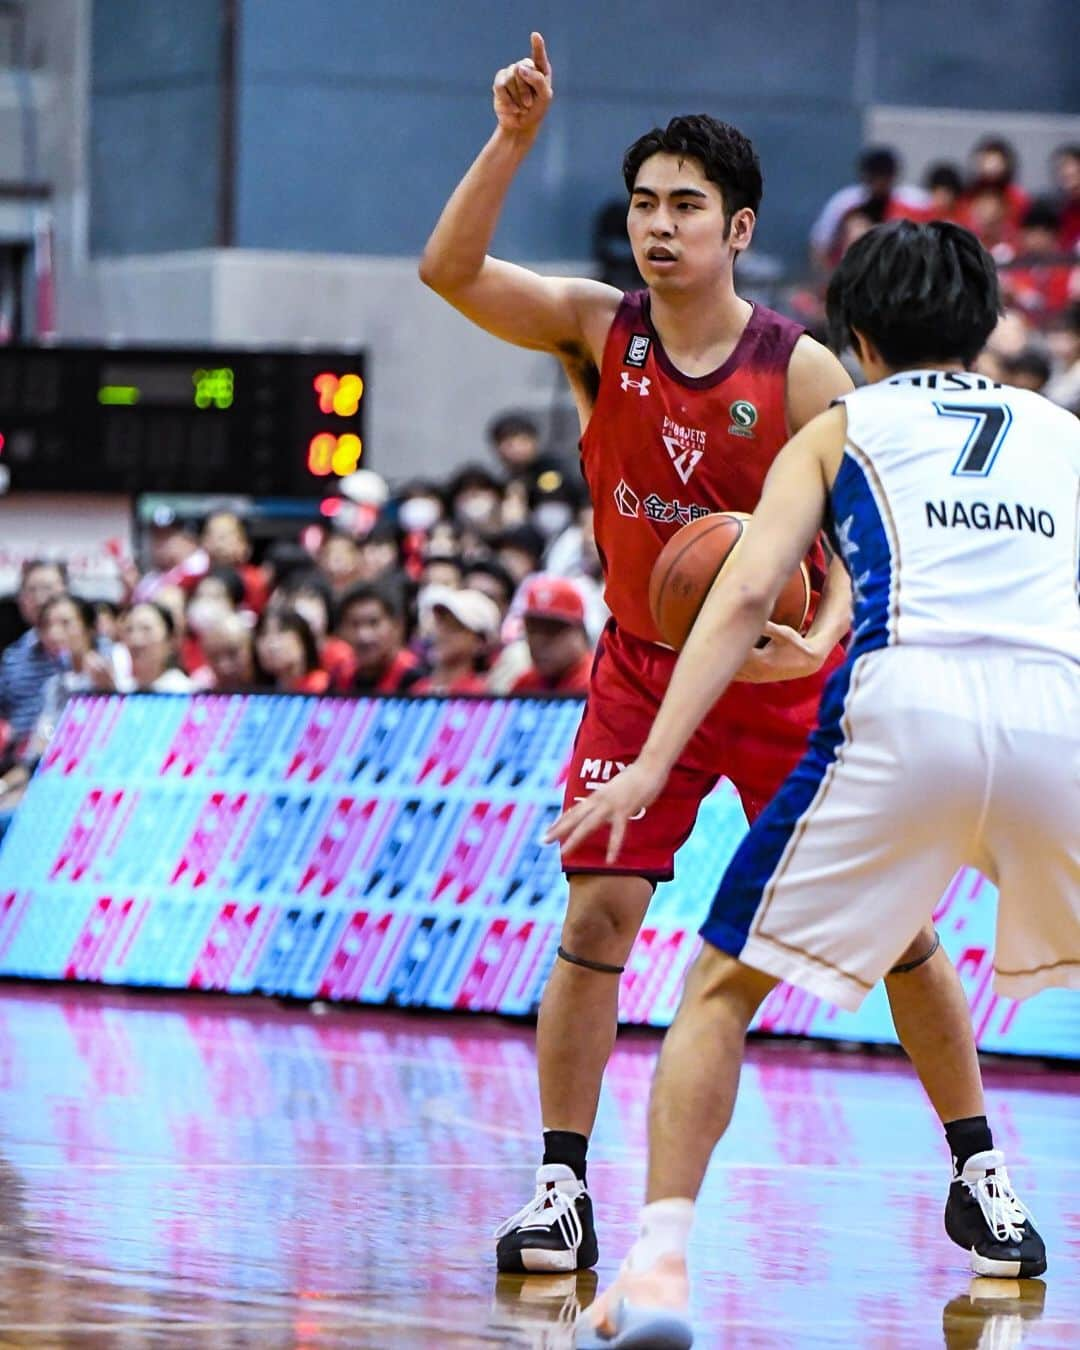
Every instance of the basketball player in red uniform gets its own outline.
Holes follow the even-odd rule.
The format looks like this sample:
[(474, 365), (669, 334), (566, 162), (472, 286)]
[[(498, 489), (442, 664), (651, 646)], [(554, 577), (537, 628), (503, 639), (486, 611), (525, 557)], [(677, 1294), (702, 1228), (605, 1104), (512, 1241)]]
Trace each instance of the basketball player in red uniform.
[[(425, 249), (420, 277), (472, 321), (506, 341), (559, 357), (580, 410), (582, 464), (591, 491), (612, 619), (601, 640), (565, 791), (568, 806), (633, 760), (645, 740), (676, 659), (660, 642), (647, 603), (649, 573), (665, 541), (686, 521), (711, 510), (754, 511), (768, 467), (786, 439), (852, 386), (836, 359), (789, 320), (737, 296), (732, 279), (735, 259), (751, 242), (762, 187), (754, 148), (737, 130), (707, 117), (681, 117), (635, 142), (624, 160), (630, 241), (647, 290), (628, 296), (594, 280), (545, 277), (487, 255), (506, 192), (533, 143), (552, 97), (552, 75), (542, 37), (533, 33), (531, 57), (499, 71), (493, 91), (498, 127), (451, 197)], [(732, 780), (752, 821), (805, 751), (825, 679), (841, 658), (837, 644), (849, 628), (850, 588), (838, 561), (827, 572), (820, 545), (809, 560), (818, 593), (814, 619), (806, 637), (780, 629), (710, 714), (674, 770), (663, 795), (628, 827), (617, 868), (606, 865), (606, 839), (600, 834), (562, 858), (571, 889), (559, 952), (543, 998), (538, 1025), (538, 1060), (545, 1149), (534, 1198), (496, 1234), (500, 1271), (572, 1271), (596, 1264), (597, 1242), (585, 1177), (587, 1140), (594, 1123), (603, 1072), (615, 1039), (619, 978), (658, 881), (672, 877), (674, 853), (690, 833), (700, 803), (722, 773)], [(946, 1130), (957, 1172), (971, 1154), (992, 1148), (968, 1008), (959, 980), (930, 927), (923, 931), (886, 982), (897, 1031)]]

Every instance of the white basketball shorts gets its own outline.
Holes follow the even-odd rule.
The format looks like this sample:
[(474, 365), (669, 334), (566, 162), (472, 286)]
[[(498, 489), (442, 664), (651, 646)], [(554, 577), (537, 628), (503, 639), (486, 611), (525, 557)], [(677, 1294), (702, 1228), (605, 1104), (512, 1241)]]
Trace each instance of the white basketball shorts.
[(871, 651), (838, 670), (825, 688), (819, 723), (807, 753), (754, 825), (732, 859), (701, 932), (706, 941), (746, 963), (852, 1010), (900, 958), (961, 866), (975, 866), (999, 887), (995, 964), (995, 990), (1018, 1000), (1052, 985), (1080, 988), (1080, 667), (1064, 658), (999, 647), (900, 647)]

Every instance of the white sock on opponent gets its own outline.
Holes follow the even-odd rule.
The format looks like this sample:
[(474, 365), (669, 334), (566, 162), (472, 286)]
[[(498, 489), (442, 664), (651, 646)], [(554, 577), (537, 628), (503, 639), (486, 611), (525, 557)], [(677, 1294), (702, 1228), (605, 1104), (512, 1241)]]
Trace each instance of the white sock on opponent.
[(643, 1271), (649, 1269), (663, 1256), (673, 1255), (685, 1260), (695, 1208), (694, 1201), (683, 1198), (673, 1198), (647, 1204), (641, 1211), (641, 1224), (639, 1236), (627, 1258), (627, 1268), (632, 1271)]

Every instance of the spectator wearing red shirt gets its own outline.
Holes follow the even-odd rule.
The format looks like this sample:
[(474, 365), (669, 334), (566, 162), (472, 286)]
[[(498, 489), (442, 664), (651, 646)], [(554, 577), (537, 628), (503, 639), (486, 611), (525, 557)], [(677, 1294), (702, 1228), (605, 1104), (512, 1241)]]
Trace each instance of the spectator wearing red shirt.
[(363, 694), (402, 694), (410, 691), (422, 673), (418, 659), (405, 645), (405, 618), (403, 605), (396, 591), (376, 583), (360, 583), (349, 590), (340, 600), (336, 635), (347, 644), (353, 656), (353, 677), (347, 686), (334, 686)]
[(272, 594), (270, 606), (294, 610), (304, 618), (314, 634), (319, 652), (319, 664), (330, 676), (331, 685), (335, 690), (344, 691), (350, 687), (356, 668), (355, 657), (349, 644), (332, 633), (333, 600), (329, 585), (317, 570), (310, 569), (289, 575)]
[(317, 642), (310, 626), (302, 616), (294, 611), (270, 607), (261, 615), (255, 630), (256, 673), (261, 686), (269, 686), (280, 692), (319, 694), (327, 692), (330, 682), (329, 674), (320, 666)]
[(474, 590), (428, 587), (423, 600), (430, 638), (432, 671), (413, 686), (413, 693), (463, 694), (487, 692), (486, 668), (499, 631), (499, 610), (488, 596)]
[(1002, 196), (1006, 212), (1006, 224), (1012, 231), (1018, 228), (1031, 203), (1030, 195), (1015, 182), (1018, 166), (1016, 151), (1009, 141), (997, 136), (988, 136), (979, 141), (971, 151), (972, 175), (968, 196), (971, 201), (981, 192), (988, 190), (999, 192)]
[(251, 545), (247, 530), (239, 516), (230, 511), (219, 511), (208, 516), (203, 523), (200, 538), (202, 548), (208, 557), (210, 568), (234, 568), (240, 577), (244, 588), (243, 607), (259, 615), (265, 606), (269, 592), (268, 579), (263, 569), (251, 563)]
[(585, 627), (585, 605), (583, 596), (572, 580), (539, 574), (527, 583), (524, 594), (524, 618), (526, 637), (533, 664), (513, 684), (511, 692), (516, 694), (585, 695), (594, 658)]
[(1048, 320), (1066, 310), (1075, 288), (1080, 295), (1080, 265), (1063, 261), (1060, 246), (1061, 216), (1054, 203), (1047, 200), (1036, 200), (1030, 207), (1022, 220), (1015, 265), (1002, 272), (1001, 281), (1008, 302), (1020, 310), (1030, 323), (1038, 327), (1045, 327)]
[(1080, 248), (1080, 143), (1062, 145), (1055, 150), (1052, 159), (1054, 176), (1060, 195), (1060, 232), (1059, 241), (1063, 251), (1070, 252)]

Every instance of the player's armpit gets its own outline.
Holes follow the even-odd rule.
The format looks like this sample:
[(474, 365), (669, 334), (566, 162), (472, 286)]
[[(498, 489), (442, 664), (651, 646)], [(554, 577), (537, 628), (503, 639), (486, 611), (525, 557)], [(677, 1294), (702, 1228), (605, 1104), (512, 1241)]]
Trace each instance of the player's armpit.
[(528, 349), (546, 351), (567, 358), (589, 358), (599, 364), (606, 334), (622, 297), (615, 288), (587, 278), (546, 277), (521, 266), (488, 256), (477, 275), (466, 283), (444, 289), (436, 286), (440, 294), (467, 318), (500, 339)]
[(786, 396), (788, 423), (793, 435), (831, 406), (835, 399), (852, 391), (854, 386), (848, 373), (833, 353), (820, 343), (805, 335), (796, 343), (788, 366)]

